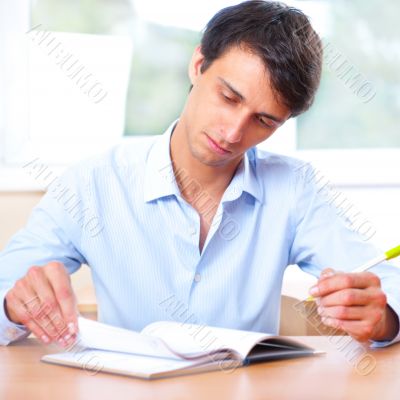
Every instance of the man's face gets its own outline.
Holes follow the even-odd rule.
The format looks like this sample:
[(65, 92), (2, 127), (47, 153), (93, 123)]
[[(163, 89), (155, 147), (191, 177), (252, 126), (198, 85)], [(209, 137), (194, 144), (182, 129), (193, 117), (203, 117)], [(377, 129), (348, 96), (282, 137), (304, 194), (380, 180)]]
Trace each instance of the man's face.
[(225, 166), (236, 164), (247, 150), (268, 138), (290, 115), (289, 110), (275, 97), (270, 85), (268, 73), (261, 59), (256, 55), (237, 47), (233, 47), (216, 60), (201, 74), (200, 69), (204, 59), (199, 48), (195, 51), (190, 65), (189, 74), (193, 87), (188, 97), (182, 117), (185, 131), (190, 151), (193, 157), (204, 164), (211, 166)]

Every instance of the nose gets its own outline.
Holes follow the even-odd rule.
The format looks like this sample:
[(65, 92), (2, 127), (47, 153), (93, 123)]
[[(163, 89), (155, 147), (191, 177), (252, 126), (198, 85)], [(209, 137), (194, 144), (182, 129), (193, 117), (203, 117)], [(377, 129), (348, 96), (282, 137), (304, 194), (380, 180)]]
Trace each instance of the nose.
[(239, 115), (232, 118), (226, 123), (224, 127), (221, 127), (220, 132), (221, 137), (227, 142), (231, 144), (235, 143), (240, 142), (243, 136), (245, 122), (245, 118)]

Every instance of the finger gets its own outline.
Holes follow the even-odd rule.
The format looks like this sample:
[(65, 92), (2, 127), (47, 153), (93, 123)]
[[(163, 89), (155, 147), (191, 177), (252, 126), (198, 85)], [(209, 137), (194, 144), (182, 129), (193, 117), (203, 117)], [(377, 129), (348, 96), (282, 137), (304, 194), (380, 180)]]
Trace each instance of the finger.
[(66, 346), (65, 346), (68, 350), (74, 346), (76, 342), (77, 338), (77, 335), (75, 334), (71, 334), (69, 338), (66, 341)]
[(33, 318), (37, 324), (40, 324), (43, 330), (44, 330), (51, 336), (53, 340), (57, 339), (62, 344), (61, 338), (66, 334), (67, 328), (61, 317), (62, 313), (58, 305), (56, 297), (42, 267), (32, 267), (27, 274), (27, 278), (30, 284), (29, 286), (25, 285), (25, 294), (31, 298), (37, 297), (37, 304), (30, 302), (27, 308), (32, 314)]
[(384, 308), (387, 303), (387, 299), (385, 293), (379, 288), (374, 287), (370, 287), (365, 289), (346, 289), (335, 292), (323, 297), (319, 297), (318, 305), (326, 307), (333, 306), (369, 306), (373, 307)]
[(341, 321), (337, 319), (330, 317), (321, 317), (321, 322), (325, 325), (332, 328), (336, 329), (340, 329), (340, 323)]
[(342, 306), (364, 306), (370, 303), (371, 295), (371, 290), (367, 289), (343, 289), (324, 296), (318, 298), (319, 300), (318, 305), (323, 307)]
[(30, 281), (29, 275), (35, 275), (34, 269), (40, 267), (32, 267), (25, 278), (18, 280), (15, 284), (13, 289), (15, 294), (19, 299), (29, 314), (31, 319), (35, 320), (36, 324), (40, 325), (42, 329), (53, 341), (56, 337), (57, 332), (55, 327), (51, 325), (46, 313), (41, 304), (40, 298), (39, 296), (32, 287), (32, 283)]
[(322, 317), (327, 317), (336, 319), (341, 320), (360, 320), (366, 317), (365, 316), (366, 310), (364, 306), (353, 306), (349, 307), (345, 306), (339, 306), (327, 307), (319, 306), (317, 310), (322, 319)]
[(51, 342), (51, 338), (47, 334), (33, 319), (21, 300), (12, 292), (7, 293), (7, 301), (8, 307), (12, 307), (13, 312), (21, 323), (23, 325), (45, 344), (49, 344)]
[(69, 274), (61, 263), (53, 262), (55, 263), (50, 263), (45, 267), (48, 279), (53, 289), (62, 313), (63, 319), (68, 327), (70, 335), (77, 333), (78, 327), (77, 320), (78, 312), (76, 298), (71, 286)]
[(338, 324), (340, 328), (351, 336), (358, 341), (363, 342), (368, 341), (372, 337), (374, 330), (374, 326), (367, 321), (362, 320), (356, 321), (341, 320)]
[(331, 268), (326, 268), (321, 272), (319, 280), (322, 280), (332, 276), (335, 274), (335, 270)]
[(329, 294), (343, 289), (354, 288), (360, 288), (358, 289), (366, 288), (371, 286), (380, 287), (380, 279), (375, 274), (368, 272), (363, 272), (361, 273), (337, 273), (332, 276), (325, 279), (321, 280), (315, 285), (310, 289), (310, 294), (316, 297), (324, 296)]

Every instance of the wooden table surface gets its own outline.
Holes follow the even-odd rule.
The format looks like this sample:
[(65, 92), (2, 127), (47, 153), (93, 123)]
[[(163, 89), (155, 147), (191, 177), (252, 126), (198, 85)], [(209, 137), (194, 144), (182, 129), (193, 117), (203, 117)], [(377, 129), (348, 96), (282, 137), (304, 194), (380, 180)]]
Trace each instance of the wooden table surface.
[(298, 339), (318, 349), (325, 350), (326, 354), (309, 358), (303, 358), (270, 362), (237, 369), (232, 372), (217, 371), (194, 375), (150, 381), (102, 373), (92, 375), (87, 371), (61, 366), (46, 364), (39, 361), (42, 355), (55, 352), (56, 348), (42, 346), (32, 338), (4, 347), (0, 346), (0, 400), (86, 399), (95, 400), (108, 399), (116, 400), (125, 399), (262, 399), (320, 400), (339, 399), (372, 399), (377, 400), (400, 399), (400, 344), (382, 349), (366, 350), (348, 337), (337, 337), (298, 337)]

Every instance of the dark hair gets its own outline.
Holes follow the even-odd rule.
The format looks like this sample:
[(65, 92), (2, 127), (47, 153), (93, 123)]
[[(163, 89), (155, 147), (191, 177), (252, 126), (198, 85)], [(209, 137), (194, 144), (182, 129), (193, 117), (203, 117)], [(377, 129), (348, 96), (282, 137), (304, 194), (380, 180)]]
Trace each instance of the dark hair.
[(308, 18), (302, 11), (279, 2), (252, 0), (221, 9), (207, 24), (201, 42), (201, 51), (205, 58), (201, 69), (202, 73), (218, 58), (232, 46), (240, 46), (253, 52), (261, 58), (269, 72), (273, 90), (281, 101), (291, 110), (291, 116), (296, 116), (307, 110), (312, 104), (320, 81), (322, 65), (322, 45), (319, 37), (312, 27)]

